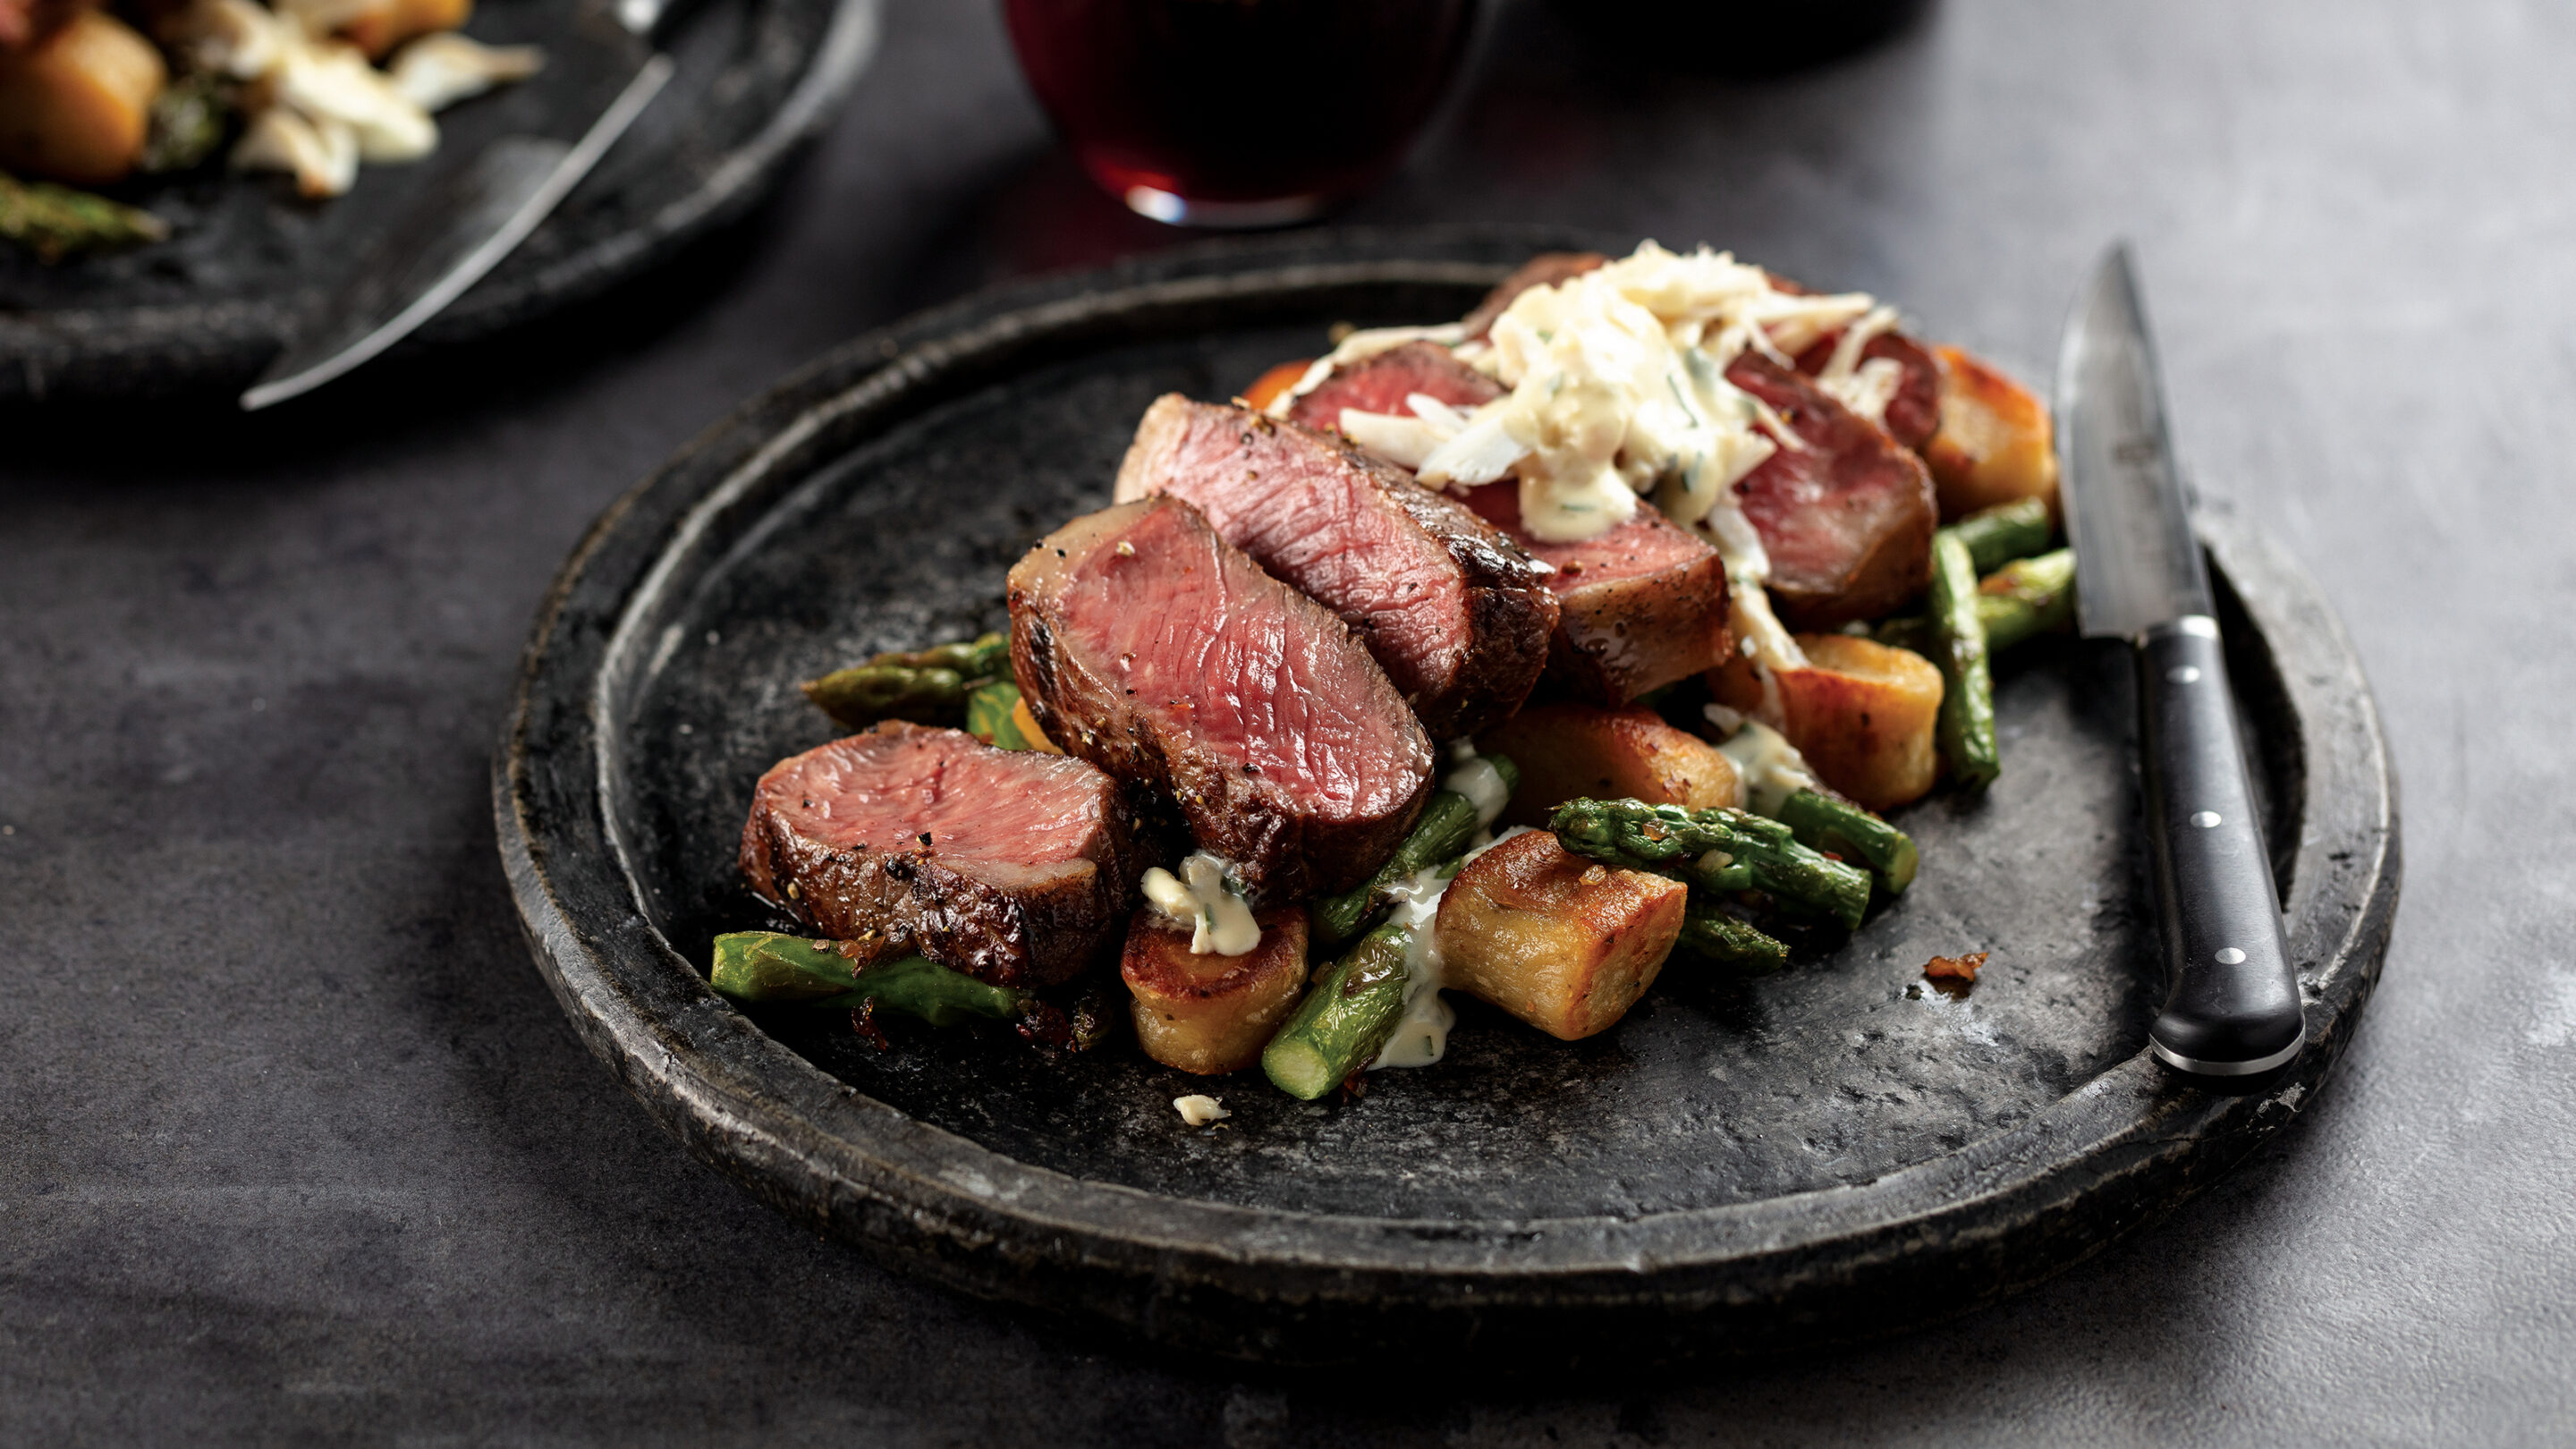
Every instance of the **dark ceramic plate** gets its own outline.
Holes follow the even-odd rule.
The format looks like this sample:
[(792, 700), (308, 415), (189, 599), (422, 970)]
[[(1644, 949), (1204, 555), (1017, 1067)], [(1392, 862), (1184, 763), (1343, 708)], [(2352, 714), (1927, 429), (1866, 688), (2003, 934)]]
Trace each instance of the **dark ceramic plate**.
[[(1122, 1051), (1051, 1060), (1006, 1039), (911, 1038), (880, 1055), (836, 1020), (738, 1011), (703, 983), (711, 935), (764, 918), (736, 880), (732, 852), (753, 780), (771, 762), (832, 735), (793, 683), (855, 656), (1000, 625), (1006, 566), (1061, 520), (1101, 505), (1138, 413), (1163, 390), (1222, 397), (1279, 359), (1313, 353), (1330, 323), (1454, 318), (1530, 246), (1524, 238), (1343, 236), (1209, 250), (1129, 271), (986, 296), (859, 340), (742, 410), (613, 507), (567, 563), (536, 624), (493, 781), (502, 852), (539, 964), (582, 1034), (656, 1116), (700, 1153), (803, 1223), (966, 1291), (1103, 1317), (1174, 1346), (1295, 1363), (1458, 1348), (1630, 1359), (1873, 1335), (1985, 1303), (2063, 1268), (2194, 1192), (2298, 1112), (2343, 1048), (2377, 972), (2397, 894), (2397, 828), (2385, 750), (2357, 662), (2310, 582), (2260, 537), (2221, 520), (2208, 533), (2306, 996), (2311, 1046), (2287, 1074), (2234, 1097), (2179, 1086), (2142, 1052), (2159, 974), (2140, 851), (2126, 652), (2046, 644), (2010, 661), (1998, 686), (2006, 775), (1982, 802), (1939, 796), (1904, 815), (1926, 862), (1916, 887), (1830, 957), (1751, 984), (1675, 967), (1615, 1030), (1569, 1046), (1465, 1002), (1446, 1064), (1373, 1076), (1361, 1103), (1299, 1105), (1251, 1075), (1208, 1084)], [(1990, 947), (1995, 956), (1964, 1000), (1925, 987), (1928, 957)], [(1217, 1131), (1187, 1130), (1170, 1099), (1206, 1089), (1236, 1113)]]
[[(182, 176), (129, 183), (116, 192), (169, 220), (174, 236), (161, 244), (44, 267), (18, 248), (0, 246), (0, 402), (224, 395), (245, 387), (275, 354), (294, 321), (445, 171), (504, 134), (578, 137), (628, 79), (643, 44), (614, 24), (610, 0), (483, 0), (466, 33), (492, 43), (538, 43), (548, 50), (548, 67), (531, 81), (461, 103), (440, 115), (441, 149), (419, 165), (364, 168), (351, 194), (320, 204), (298, 201), (283, 175), (230, 173), (219, 163)], [(546, 222), (493, 272), (402, 346), (413, 352), (491, 335), (592, 295), (642, 272), (747, 208), (777, 180), (796, 147), (830, 118), (875, 46), (879, 0), (710, 0), (678, 19), (665, 40), (679, 67), (674, 80)]]

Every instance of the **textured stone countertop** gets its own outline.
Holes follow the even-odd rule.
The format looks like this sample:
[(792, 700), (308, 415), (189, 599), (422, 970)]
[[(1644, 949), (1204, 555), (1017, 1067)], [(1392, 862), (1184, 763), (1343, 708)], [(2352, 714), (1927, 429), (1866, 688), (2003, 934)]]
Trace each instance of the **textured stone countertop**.
[(2379, 994), (2329, 1088), (2270, 1148), (2181, 1212), (2000, 1310), (1872, 1348), (1644, 1383), (1356, 1386), (1166, 1362), (888, 1275), (764, 1208), (664, 1137), (577, 1042), (527, 959), (495, 858), (485, 767), (529, 615), (562, 554), (619, 491), (739, 400), (848, 334), (992, 279), (1104, 260), (1180, 240), (1094, 196), (1051, 142), (985, 0), (894, 0), (883, 52), (839, 125), (752, 227), (541, 335), (372, 380), (302, 419), (245, 424), (174, 408), (0, 419), (0, 1435), (10, 1443), (367, 1442), (1297, 1444), (2568, 1443), (2576, 1422), (2576, 764), (2551, 710), (2576, 697), (2576, 84), (2576, 9), (2548, 3), (1947, 3), (1887, 48), (1830, 69), (1759, 83), (1616, 69), (1534, 3), (1501, 6), (1459, 104), (1357, 222), (1550, 222), (1729, 247), (1803, 279), (1897, 298), (1923, 327), (2044, 375), (2066, 300), (2106, 238), (2140, 244), (2184, 451), (2206, 499), (2268, 527), (2323, 581), (2371, 672), (2406, 792), (2406, 890)]

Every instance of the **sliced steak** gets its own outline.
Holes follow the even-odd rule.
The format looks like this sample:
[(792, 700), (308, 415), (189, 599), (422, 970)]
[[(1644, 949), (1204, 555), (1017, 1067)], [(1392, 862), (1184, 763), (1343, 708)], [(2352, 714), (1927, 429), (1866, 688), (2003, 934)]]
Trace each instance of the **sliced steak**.
[[(1863, 365), (1874, 360), (1888, 360), (1899, 368), (1899, 381), (1878, 422), (1901, 446), (1920, 451), (1939, 428), (1942, 370), (1930, 351), (1908, 335), (1887, 330), (1863, 344), (1858, 355)], [(1839, 329), (1815, 343), (1795, 359), (1797, 372), (1810, 377), (1818, 376), (1831, 361), (1842, 335)]]
[(1728, 381), (1771, 407), (1807, 447), (1782, 446), (1736, 485), (1743, 511), (1763, 540), (1772, 567), (1768, 592), (1782, 620), (1794, 629), (1821, 630), (1886, 614), (1920, 591), (1928, 580), (1930, 541), (1938, 519), (1930, 475), (1919, 458), (1819, 388), (1812, 380), (1751, 352), (1729, 364)]
[(1722, 562), (1713, 547), (1643, 503), (1632, 520), (1596, 538), (1568, 543), (1538, 542), (1521, 531), (1517, 485), (1507, 481), (1473, 488), (1466, 497), (1472, 507), (1557, 571), (1547, 578), (1562, 607), (1547, 669), (1550, 682), (1585, 699), (1614, 706), (1723, 662), (1730, 647), (1726, 577)]
[(909, 950), (998, 986), (1043, 986), (1077, 974), (1123, 933), (1139, 878), (1151, 862), (1117, 783), (1085, 761), (1035, 752), (996, 750), (959, 731), (892, 722), (781, 761), (760, 778), (742, 838), (738, 861), (753, 890), (825, 936)]
[(1120, 472), (1115, 496), (1123, 503), (1161, 492), (1190, 502), (1225, 541), (1247, 552), (1263, 569), (1335, 612), (1368, 650), (1436, 739), (1469, 734), (1517, 710), (1544, 670), (1559, 608), (1543, 569), (1526, 551), (1453, 498), (1431, 490), (1340, 437), (1238, 408), (1197, 403), (1173, 393), (1148, 410)]
[(1553, 286), (1603, 266), (1611, 259), (1598, 252), (1551, 252), (1534, 255), (1499, 284), (1462, 321), (1469, 339), (1484, 338), (1493, 324), (1521, 293), (1537, 286)]
[(1177, 809), (1200, 848), (1232, 862), (1256, 905), (1346, 888), (1368, 877), (1397, 847), (1431, 789), (1431, 741), (1392, 683), (1342, 621), (1225, 542), (1190, 504), (1162, 494), (1080, 518), (1041, 542), (1009, 574), (1013, 664), (1024, 697), (1049, 739)]
[(1452, 350), (1435, 342), (1408, 342), (1348, 366), (1339, 367), (1312, 391), (1295, 401), (1288, 414), (1290, 420), (1318, 429), (1338, 429), (1343, 410), (1411, 417), (1407, 399), (1417, 393), (1463, 409), (1472, 409), (1502, 394), (1501, 385), (1457, 359)]

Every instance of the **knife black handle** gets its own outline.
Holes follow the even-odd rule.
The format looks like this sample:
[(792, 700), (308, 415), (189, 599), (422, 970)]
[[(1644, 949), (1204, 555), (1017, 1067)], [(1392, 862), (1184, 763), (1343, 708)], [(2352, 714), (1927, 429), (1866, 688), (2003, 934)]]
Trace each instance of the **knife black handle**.
[(2146, 801), (2170, 993), (2149, 1037), (2152, 1051), (2172, 1068), (2204, 1076), (2240, 1076), (2266, 1071), (2290, 1061), (2304, 1041), (2304, 1019), (2296, 975), (2289, 961), (2269, 859), (2254, 806), (2215, 620), (2195, 614), (2148, 629), (2137, 642)]

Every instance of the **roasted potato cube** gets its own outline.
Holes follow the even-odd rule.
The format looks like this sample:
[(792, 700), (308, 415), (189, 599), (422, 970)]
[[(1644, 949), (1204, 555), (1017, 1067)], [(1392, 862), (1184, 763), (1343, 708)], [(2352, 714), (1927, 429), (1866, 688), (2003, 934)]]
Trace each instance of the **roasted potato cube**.
[(1914, 801), (1930, 790), (1938, 770), (1934, 731), (1945, 684), (1937, 667), (1913, 652), (1850, 635), (1811, 635), (1797, 639), (1811, 667), (1783, 672), (1779, 680), (1785, 735), (1826, 783), (1870, 810), (1883, 812)]
[(2004, 373), (1963, 350), (1947, 346), (1935, 348), (1943, 376), (1938, 430), (1922, 451), (1934, 478), (1941, 516), (1945, 522), (1988, 507), (2032, 497), (2045, 499), (2054, 514), (2057, 508), (2057, 467), (2050, 414), (2040, 399)]
[(81, 186), (105, 185), (124, 177), (139, 160), (148, 137), (151, 105), (166, 84), (167, 72), (159, 51), (126, 24), (98, 10), (81, 10), (25, 49), (0, 52), (0, 168)]
[(1536, 831), (1503, 841), (1468, 863), (1444, 893), (1435, 923), (1445, 985), (1465, 991), (1558, 1038), (1576, 1041), (1614, 1024), (1649, 988), (1676, 942), (1684, 917), (1687, 887), (1663, 876), (1608, 867), (1567, 852), (1550, 832)]
[[(1944, 684), (1937, 666), (1913, 652), (1851, 635), (1796, 635), (1809, 667), (1777, 672), (1780, 730), (1824, 783), (1873, 811), (1883, 812), (1921, 798), (1933, 785), (1938, 765), (1934, 734)], [(1749, 661), (1737, 659), (1705, 676), (1716, 702), (1749, 715), (1763, 715), (1761, 678)]]
[(1741, 805), (1742, 791), (1731, 762), (1705, 740), (1670, 725), (1651, 710), (1641, 707), (1613, 710), (1559, 701), (1529, 708), (1479, 737), (1478, 748), (1505, 755), (1521, 768), (1522, 779), (1503, 818), (1505, 823), (1543, 826), (1556, 805), (1575, 798), (1626, 798), (1698, 808)]
[(1154, 1061), (1204, 1076), (1228, 1073), (1255, 1066), (1272, 1033), (1296, 1006), (1307, 980), (1307, 918), (1302, 906), (1283, 906), (1257, 913), (1262, 938), (1256, 949), (1238, 956), (1194, 955), (1190, 950), (1192, 932), (1154, 911), (1141, 909), (1132, 920), (1120, 972), (1133, 996), (1133, 1016), (1140, 1043)]

